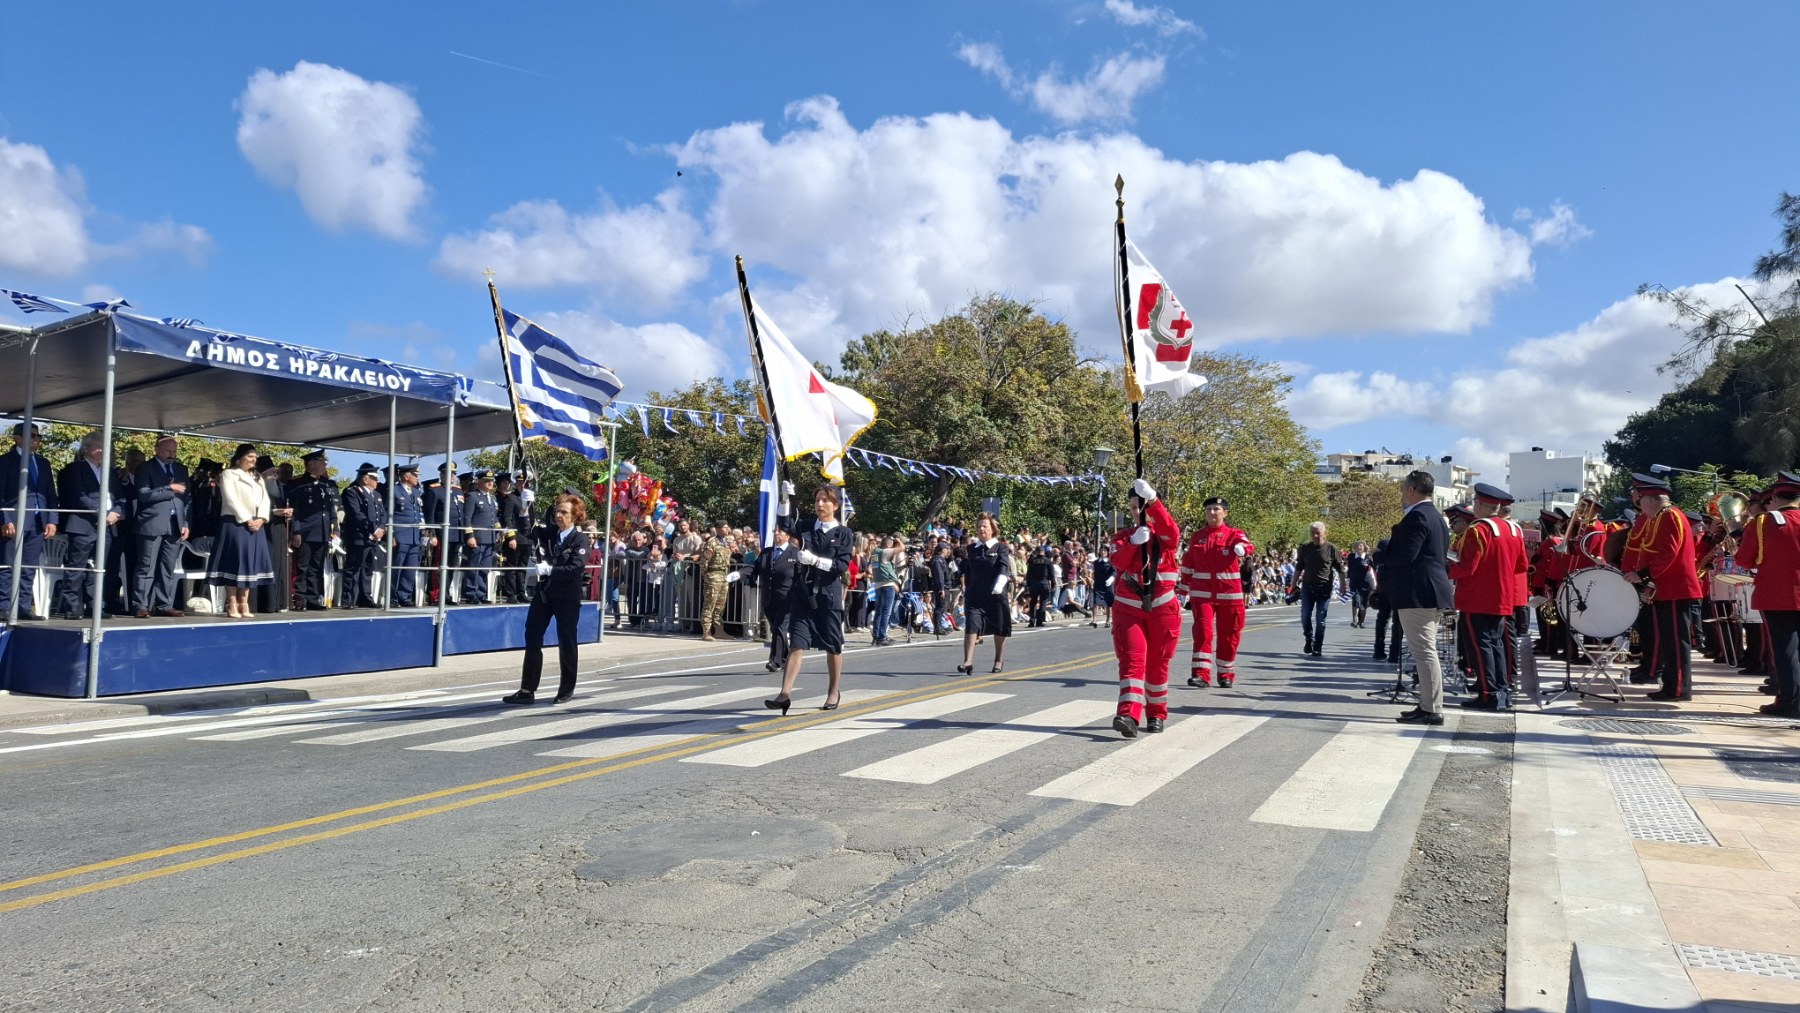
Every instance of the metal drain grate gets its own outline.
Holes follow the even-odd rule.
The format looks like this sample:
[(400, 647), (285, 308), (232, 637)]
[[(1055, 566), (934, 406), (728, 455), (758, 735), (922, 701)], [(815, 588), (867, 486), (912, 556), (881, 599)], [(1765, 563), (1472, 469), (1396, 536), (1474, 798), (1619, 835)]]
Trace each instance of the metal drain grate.
[(1684, 964), (1693, 968), (1730, 971), (1760, 976), (1800, 981), (1800, 957), (1784, 954), (1751, 951), (1684, 943), (1677, 946)]
[(1640, 840), (1713, 846), (1718, 844), (1648, 748), (1634, 743), (1594, 746), (1596, 755), (1601, 759), (1630, 835)]
[(1651, 735), (1680, 735), (1693, 734), (1693, 729), (1682, 725), (1665, 722), (1608, 718), (1574, 719), (1560, 721), (1558, 726), (1605, 733)]
[(1746, 779), (1794, 784), (1800, 784), (1800, 760), (1768, 754), (1731, 752), (1715, 750), (1717, 757), (1735, 774)]
[(1684, 796), (1705, 798), (1710, 800), (1794, 806), (1800, 806), (1800, 794), (1713, 786), (1681, 786)]

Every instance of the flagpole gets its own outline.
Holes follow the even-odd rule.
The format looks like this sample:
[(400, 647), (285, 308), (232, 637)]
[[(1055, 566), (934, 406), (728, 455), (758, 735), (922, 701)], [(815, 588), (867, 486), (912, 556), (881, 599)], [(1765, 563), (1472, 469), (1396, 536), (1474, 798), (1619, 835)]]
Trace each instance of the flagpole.
[[(762, 386), (762, 407), (776, 442), (778, 481), (783, 482), (787, 480), (788, 468), (767, 371), (760, 344), (760, 336), (754, 317), (743, 260), (740, 254), (735, 259), (735, 264), (740, 297), (747, 328), (752, 362), (756, 369)], [(779, 503), (781, 491), (779, 485), (774, 494)]]
[(495, 321), (507, 391), (514, 422), (514, 441), (508, 452), (514, 459), (509, 465), (509, 471), (516, 467), (516, 462), (523, 459), (523, 424), (520, 406), (512, 372), (508, 334), (505, 326), (501, 302), (494, 280), (495, 274), (491, 269), (484, 269)]
[(1120, 315), (1121, 335), (1124, 354), (1126, 394), (1130, 407), (1135, 468), (1135, 477), (1142, 478), (1144, 473), (1140, 418), (1140, 405), (1143, 395), (1137, 381), (1135, 356), (1137, 344), (1132, 340), (1133, 318), (1123, 197), (1124, 181), (1121, 174), (1116, 177), (1115, 182), (1117, 216), (1115, 225), (1120, 285)]

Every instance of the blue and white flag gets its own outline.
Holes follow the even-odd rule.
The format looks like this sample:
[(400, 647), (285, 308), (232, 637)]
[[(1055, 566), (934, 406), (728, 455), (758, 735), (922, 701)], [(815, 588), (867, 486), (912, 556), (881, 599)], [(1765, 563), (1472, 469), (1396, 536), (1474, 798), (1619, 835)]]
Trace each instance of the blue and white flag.
[(49, 299), (20, 291), (5, 289), (0, 289), (23, 313), (50, 312), (67, 313), (68, 310)]
[(579, 355), (564, 342), (527, 319), (503, 310), (509, 340), (508, 353), (522, 433), (526, 439), (543, 439), (554, 446), (580, 453), (594, 461), (607, 459), (607, 441), (601, 424), (606, 406), (617, 396), (623, 384), (612, 371)]
[(778, 524), (777, 513), (780, 498), (778, 456), (772, 431), (765, 436), (765, 449), (761, 479), (759, 485), (758, 516), (761, 545), (765, 549), (773, 545), (775, 532)]

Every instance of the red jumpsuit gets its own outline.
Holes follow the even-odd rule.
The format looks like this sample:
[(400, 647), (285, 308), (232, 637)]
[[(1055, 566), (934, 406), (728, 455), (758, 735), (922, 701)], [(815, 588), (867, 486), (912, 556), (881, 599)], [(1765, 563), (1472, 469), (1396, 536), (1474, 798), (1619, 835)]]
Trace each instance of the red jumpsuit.
[(1220, 685), (1231, 686), (1235, 678), (1235, 660), (1245, 619), (1245, 598), (1241, 579), (1243, 558), (1256, 550), (1244, 532), (1223, 523), (1215, 527), (1203, 526), (1193, 533), (1181, 561), (1181, 593), (1188, 595), (1188, 606), (1194, 613), (1194, 627), (1191, 678), (1210, 686), (1215, 662), (1215, 621), (1217, 630), (1216, 658)]
[[(1152, 537), (1142, 546), (1130, 543), (1137, 526), (1125, 527), (1114, 535), (1111, 560), (1115, 568), (1113, 640), (1119, 663), (1120, 688), (1117, 713), (1140, 723), (1145, 717), (1166, 719), (1169, 667), (1180, 635), (1181, 613), (1176, 599), (1177, 561), (1174, 554), (1180, 542), (1180, 528), (1159, 498), (1148, 505), (1145, 518)], [(1149, 588), (1140, 587), (1147, 558), (1155, 566)]]

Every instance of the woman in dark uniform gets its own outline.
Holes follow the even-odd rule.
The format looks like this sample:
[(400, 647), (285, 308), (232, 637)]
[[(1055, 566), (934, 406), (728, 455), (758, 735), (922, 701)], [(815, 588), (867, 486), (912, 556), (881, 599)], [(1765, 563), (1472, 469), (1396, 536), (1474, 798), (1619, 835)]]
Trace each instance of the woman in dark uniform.
[(789, 650), (778, 696), (764, 700), (764, 707), (787, 713), (806, 651), (821, 650), (827, 657), (828, 691), (822, 709), (831, 710), (839, 707), (844, 624), (844, 580), (855, 548), (856, 535), (837, 519), (844, 494), (833, 485), (820, 485), (814, 493), (815, 519), (793, 522), (790, 513), (791, 483), (783, 482), (777, 523), (790, 532), (796, 551), (797, 571), (790, 590), (787, 625)]
[(1004, 644), (1012, 631), (1010, 600), (1007, 592), (1013, 576), (1010, 550), (998, 537), (998, 523), (993, 514), (983, 512), (978, 517), (975, 536), (961, 565), (965, 616), (964, 659), (957, 669), (960, 674), (972, 674), (975, 645), (979, 637), (990, 636), (994, 639), (993, 673), (1003, 671)]

